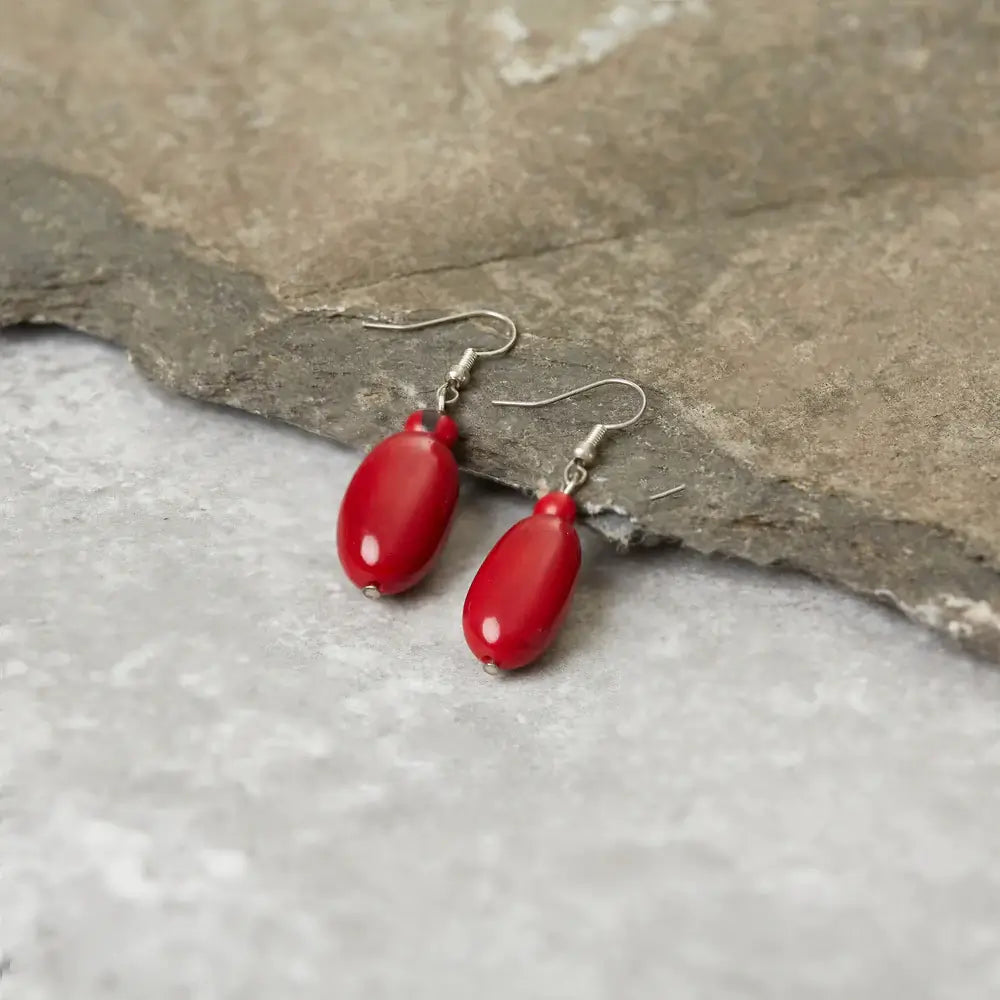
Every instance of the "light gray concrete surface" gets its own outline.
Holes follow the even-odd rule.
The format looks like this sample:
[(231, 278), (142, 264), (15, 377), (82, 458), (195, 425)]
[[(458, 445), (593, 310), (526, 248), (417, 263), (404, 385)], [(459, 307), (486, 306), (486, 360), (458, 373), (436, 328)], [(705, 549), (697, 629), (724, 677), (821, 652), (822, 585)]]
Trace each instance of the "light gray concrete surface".
[(291, 430), (168, 397), (141, 380), (117, 350), (64, 333), (0, 338), (0, 557), (0, 995), (5, 1000), (332, 998), (458, 1000), (672, 998), (988, 998), (1000, 995), (1000, 677), (891, 614), (807, 581), (661, 551), (625, 557), (592, 545), (564, 640), (546, 668), (500, 681), (484, 674), (464, 649), (459, 618), (465, 588), (492, 539), (527, 509), (526, 501), (468, 486), (446, 556), (428, 585), (408, 599), (369, 604), (344, 584), (335, 557), (335, 509), (357, 457)]

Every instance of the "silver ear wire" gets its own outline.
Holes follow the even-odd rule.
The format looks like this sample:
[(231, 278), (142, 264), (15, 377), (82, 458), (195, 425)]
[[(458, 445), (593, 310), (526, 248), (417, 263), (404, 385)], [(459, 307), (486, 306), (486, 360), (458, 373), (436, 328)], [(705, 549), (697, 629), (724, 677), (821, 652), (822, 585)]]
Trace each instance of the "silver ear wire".
[(507, 315), (492, 310), (478, 309), (411, 323), (401, 324), (370, 320), (363, 321), (364, 328), (405, 332), (416, 331), (470, 319), (492, 319), (503, 323), (507, 328), (509, 335), (508, 340), (500, 347), (491, 349), (467, 348), (457, 363), (449, 370), (446, 380), (437, 390), (437, 409), (442, 413), (459, 398), (460, 390), (468, 384), (472, 370), (479, 359), (503, 356), (513, 347), (517, 340), (519, 333), (516, 323)]
[(624, 429), (636, 423), (643, 415), (647, 406), (646, 394), (640, 385), (629, 379), (621, 377), (610, 377), (587, 384), (546, 399), (533, 401), (493, 400), (494, 405), (524, 408), (537, 408), (553, 404), (604, 385), (617, 384), (633, 389), (638, 395), (641, 402), (638, 410), (631, 418), (617, 423), (598, 423), (574, 449), (572, 458), (564, 469), (562, 491), (571, 495), (587, 481), (589, 467), (596, 461), (598, 448), (609, 432)]

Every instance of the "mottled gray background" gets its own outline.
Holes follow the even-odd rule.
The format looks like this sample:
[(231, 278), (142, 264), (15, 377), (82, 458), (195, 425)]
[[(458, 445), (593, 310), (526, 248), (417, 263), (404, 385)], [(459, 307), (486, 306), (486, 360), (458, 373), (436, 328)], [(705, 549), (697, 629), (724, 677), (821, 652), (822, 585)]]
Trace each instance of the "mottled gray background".
[(790, 998), (982, 1000), (1000, 990), (1000, 723), (1000, 677), (887, 611), (802, 579), (664, 552), (623, 556), (593, 545), (564, 638), (545, 668), (499, 681), (484, 674), (465, 649), (458, 620), (465, 588), (492, 539), (527, 508), (527, 501), (469, 485), (440, 571), (412, 598), (369, 604), (344, 584), (335, 557), (335, 510), (357, 456), (287, 428), (168, 396), (133, 372), (121, 351), (72, 334), (0, 336), (0, 400), (5, 446), (0, 454), (0, 963), (2, 1000), (336, 998)]

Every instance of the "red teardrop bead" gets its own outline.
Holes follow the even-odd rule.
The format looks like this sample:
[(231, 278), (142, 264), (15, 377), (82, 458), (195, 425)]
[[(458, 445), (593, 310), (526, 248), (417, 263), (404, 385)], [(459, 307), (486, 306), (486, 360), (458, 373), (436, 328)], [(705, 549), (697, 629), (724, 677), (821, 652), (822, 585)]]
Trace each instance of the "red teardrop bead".
[(362, 460), (343, 497), (338, 522), (338, 554), (348, 578), (360, 588), (374, 587), (382, 595), (396, 594), (412, 588), (427, 574), (445, 541), (460, 489), (457, 463), (450, 449), (458, 437), (457, 425), (449, 416), (432, 411), (419, 411), (408, 418), (405, 430), (382, 441)]
[(530, 664), (546, 650), (558, 631), (568, 611), (581, 560), (580, 541), (573, 523), (577, 509), (572, 497), (564, 493), (550, 493), (537, 503), (532, 514), (509, 529), (486, 557), (471, 585), (464, 605), (463, 624), (466, 641), (477, 658), (505, 670), (513, 670)]

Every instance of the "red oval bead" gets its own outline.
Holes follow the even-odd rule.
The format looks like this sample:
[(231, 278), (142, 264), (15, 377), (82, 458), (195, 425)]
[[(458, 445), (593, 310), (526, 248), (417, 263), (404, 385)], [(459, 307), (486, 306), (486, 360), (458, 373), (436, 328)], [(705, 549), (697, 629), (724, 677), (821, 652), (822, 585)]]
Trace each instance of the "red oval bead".
[(573, 499), (564, 493), (552, 493), (538, 501), (533, 514), (514, 525), (497, 543), (485, 559), (471, 585), (464, 605), (463, 624), (466, 641), (477, 658), (505, 670), (513, 670), (530, 664), (546, 650), (558, 631), (568, 611), (581, 561), (580, 540), (573, 525), (576, 509)]
[(458, 497), (459, 477), (456, 460), (446, 443), (457, 439), (457, 427), (450, 417), (422, 410), (406, 421), (409, 429), (386, 438), (360, 463), (344, 495), (338, 521), (338, 554), (348, 578), (360, 588), (375, 587), (382, 596), (400, 593), (416, 585), (428, 572), (445, 541)]

